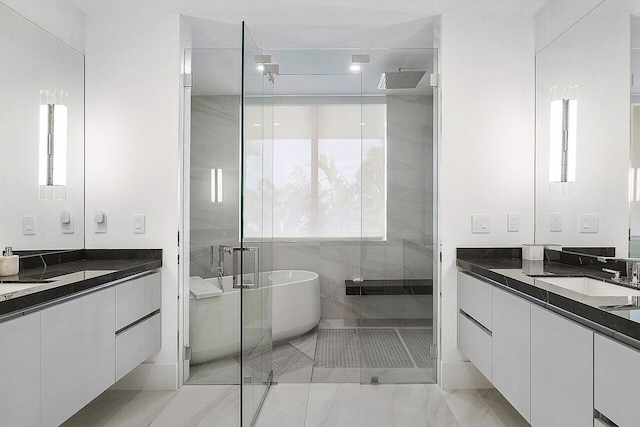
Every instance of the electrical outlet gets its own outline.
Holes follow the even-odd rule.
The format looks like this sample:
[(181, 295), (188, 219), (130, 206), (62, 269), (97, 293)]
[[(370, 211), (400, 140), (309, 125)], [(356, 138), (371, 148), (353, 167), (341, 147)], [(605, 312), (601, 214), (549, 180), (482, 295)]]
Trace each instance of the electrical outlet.
[(516, 213), (508, 213), (507, 216), (507, 231), (510, 232), (519, 232), (520, 228), (520, 214)]
[(107, 231), (107, 216), (103, 211), (99, 210), (96, 210), (94, 216), (94, 232), (97, 233), (106, 233)]
[[(61, 230), (62, 234), (73, 234), (74, 232), (74, 216), (69, 214), (68, 217), (64, 218), (64, 220), (61, 220)], [(62, 222), (62, 221), (66, 221), (67, 222)]]
[(562, 213), (551, 213), (550, 216), (550, 231), (553, 232), (560, 232), (562, 231), (563, 223), (563, 218)]

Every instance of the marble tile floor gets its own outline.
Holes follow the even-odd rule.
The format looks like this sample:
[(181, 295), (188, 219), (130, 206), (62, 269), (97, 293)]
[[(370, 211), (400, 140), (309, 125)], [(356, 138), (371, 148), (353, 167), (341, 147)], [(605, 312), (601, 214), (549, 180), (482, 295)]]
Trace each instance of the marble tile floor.
[[(321, 320), (319, 327), (300, 337), (274, 344), (273, 362), (274, 381), (281, 383), (368, 383), (370, 378), (375, 376), (379, 378), (380, 383), (432, 383), (433, 374), (430, 361), (427, 354), (431, 339), (430, 335), (424, 337), (419, 334), (431, 328), (418, 328), (413, 324), (402, 325), (379, 323), (366, 327), (359, 327), (349, 320)], [(190, 377), (186, 384), (193, 385), (235, 385), (239, 384), (240, 374), (239, 360), (236, 355), (221, 360), (192, 366)], [(361, 338), (369, 333), (391, 333), (397, 344), (404, 348), (387, 348), (392, 342), (381, 337), (372, 336), (369, 348)], [(323, 338), (330, 332), (337, 334), (352, 334), (344, 340), (335, 340)], [(358, 360), (332, 360), (343, 353), (349, 353)], [(406, 357), (409, 365), (405, 366), (396, 363), (399, 356)], [(419, 333), (415, 344), (404, 334)], [(377, 363), (366, 363), (371, 357), (373, 362), (382, 357)]]
[[(516, 427), (528, 425), (495, 389), (442, 391), (435, 385), (381, 385), (375, 386), (347, 383), (343, 384), (279, 384), (270, 390), (255, 427), (416, 427), (420, 426), (447, 427), (451, 426), (472, 427)], [(239, 386), (220, 386), (188, 385), (177, 391), (107, 391), (62, 425), (66, 427), (108, 426), (113, 427), (161, 426), (174, 427), (234, 427), (239, 426)]]

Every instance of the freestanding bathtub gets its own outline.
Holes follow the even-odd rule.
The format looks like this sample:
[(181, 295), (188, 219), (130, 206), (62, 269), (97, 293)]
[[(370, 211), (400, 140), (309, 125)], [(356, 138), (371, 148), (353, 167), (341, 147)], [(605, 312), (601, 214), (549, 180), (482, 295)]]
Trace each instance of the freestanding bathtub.
[[(268, 300), (266, 292), (271, 292), (272, 324), (272, 342), (290, 339), (302, 335), (318, 325), (320, 318), (320, 297), (318, 273), (296, 270), (280, 270), (261, 273), (259, 289), (245, 290), (246, 303), (251, 300), (260, 303)], [(232, 276), (224, 276), (222, 280), (222, 293), (209, 296), (199, 295), (197, 300), (194, 291), (190, 292), (189, 326), (190, 344), (192, 351), (191, 364), (198, 364), (212, 361), (239, 353), (240, 349), (240, 290), (232, 288)], [(204, 281), (219, 286), (219, 278), (204, 279)], [(253, 313), (245, 313), (245, 320)], [(249, 305), (249, 310), (257, 309)], [(256, 317), (260, 317), (260, 313), (256, 313)]]

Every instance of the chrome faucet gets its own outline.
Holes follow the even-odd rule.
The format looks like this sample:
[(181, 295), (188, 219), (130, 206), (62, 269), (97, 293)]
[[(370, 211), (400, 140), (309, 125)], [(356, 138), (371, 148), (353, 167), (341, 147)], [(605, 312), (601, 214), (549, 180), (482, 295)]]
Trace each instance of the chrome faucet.
[(616, 282), (621, 282), (621, 273), (620, 271), (604, 268), (602, 268), (602, 271), (607, 273), (614, 274), (614, 277), (611, 279)]
[(214, 246), (211, 246), (211, 267), (212, 273), (216, 274), (220, 278), (224, 276), (224, 254), (232, 254), (234, 248), (233, 246), (219, 245), (218, 248), (218, 265), (214, 269)]
[(634, 258), (626, 258), (604, 257), (597, 257), (598, 261), (605, 263), (609, 261), (625, 262), (626, 278), (621, 278), (620, 276), (621, 272), (615, 270), (603, 268), (602, 271), (609, 273), (614, 274), (613, 280), (618, 282), (625, 283), (640, 287), (640, 259)]
[(631, 284), (638, 286), (639, 281), (640, 267), (640, 260), (635, 260), (633, 261), (628, 261), (626, 265), (627, 271), (627, 277), (631, 279)]

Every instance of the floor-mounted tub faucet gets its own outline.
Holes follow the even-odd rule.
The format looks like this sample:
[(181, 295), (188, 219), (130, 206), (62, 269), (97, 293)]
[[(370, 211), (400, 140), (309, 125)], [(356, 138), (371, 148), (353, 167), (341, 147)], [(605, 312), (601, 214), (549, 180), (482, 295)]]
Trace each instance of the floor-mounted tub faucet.
[(211, 246), (211, 270), (216, 276), (220, 278), (224, 276), (224, 255), (227, 254), (232, 255), (234, 247), (232, 246), (218, 245), (218, 263), (217, 267), (214, 267), (215, 263), (214, 256), (214, 246)]

